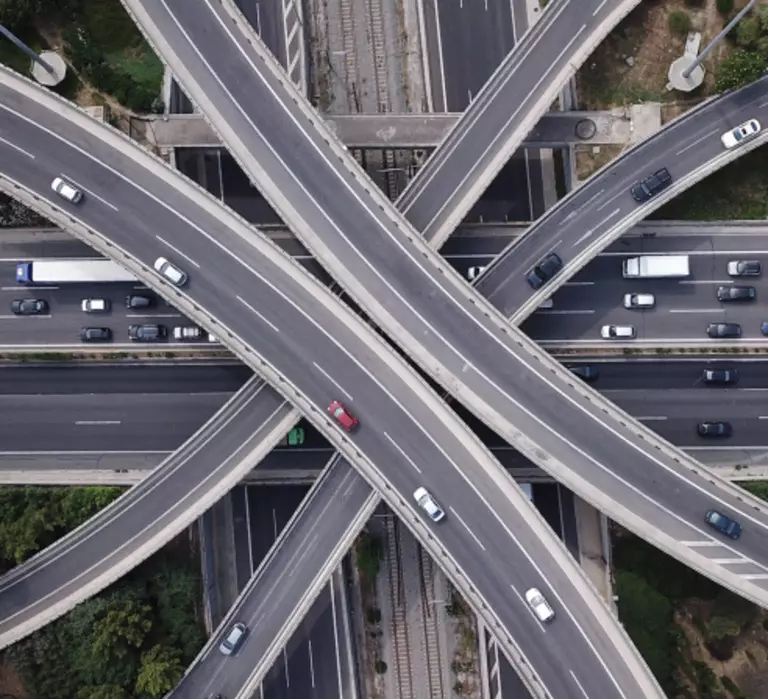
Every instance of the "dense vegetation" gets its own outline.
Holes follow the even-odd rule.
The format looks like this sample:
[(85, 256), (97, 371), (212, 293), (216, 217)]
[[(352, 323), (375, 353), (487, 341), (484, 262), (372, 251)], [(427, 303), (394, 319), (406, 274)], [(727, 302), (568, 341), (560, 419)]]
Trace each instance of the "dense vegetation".
[[(180, 539), (158, 554), (100, 595), (83, 602), (70, 613), (6, 650), (4, 654), (17, 670), (31, 696), (37, 699), (150, 699), (162, 696), (174, 686), (205, 641), (198, 608), (201, 595), (199, 563)], [(92, 516), (122, 493), (120, 488), (0, 488), (0, 557), (4, 569), (8, 569), (54, 541)]]
[[(613, 558), (620, 619), (667, 695), (671, 697), (686, 696), (685, 687), (694, 687), (696, 699), (716, 699), (724, 696), (723, 688), (739, 699), (744, 696), (731, 678), (717, 676), (707, 664), (695, 660), (688, 663), (685, 654), (685, 638), (675, 619), (675, 612), (692, 600), (703, 601), (705, 611), (691, 620), (702, 636), (707, 652), (715, 659), (725, 661), (732, 656), (737, 640), (762, 617), (757, 607), (688, 568), (637, 537), (621, 530), (614, 538)], [(768, 500), (768, 483), (750, 483), (743, 486), (761, 498)]]
[[(163, 71), (161, 63), (144, 40), (119, 0), (0, 0), (0, 19), (36, 49), (45, 48), (34, 29), (41, 23), (61, 27), (67, 57), (77, 72), (99, 90), (114, 97), (117, 101), (136, 112), (161, 111), (160, 92)], [(17, 49), (4, 45), (2, 60), (19, 71), (29, 62)]]
[[(717, 69), (716, 82), (718, 92), (738, 88), (758, 80), (765, 70), (768, 59), (768, 6), (759, 4), (755, 8), (745, 15), (729, 34), (729, 39), (736, 47)], [(723, 19), (727, 23), (734, 17), (733, 2), (728, 0), (718, 0), (718, 8), (727, 16)]]

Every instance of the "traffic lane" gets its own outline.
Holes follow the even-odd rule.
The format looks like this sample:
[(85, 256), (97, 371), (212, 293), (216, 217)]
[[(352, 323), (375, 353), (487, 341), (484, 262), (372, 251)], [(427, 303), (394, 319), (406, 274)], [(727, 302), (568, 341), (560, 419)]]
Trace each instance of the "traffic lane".
[(524, 277), (526, 272), (548, 252), (555, 250), (566, 264), (585, 250), (638, 206), (629, 192), (630, 187), (640, 179), (662, 167), (668, 167), (673, 178), (693, 171), (722, 153), (720, 134), (750, 118), (765, 118), (768, 107), (768, 77), (739, 91), (718, 97), (698, 110), (685, 114), (676, 122), (634, 148), (629, 155), (619, 159), (603, 170), (603, 174), (590, 180), (562, 205), (543, 217), (493, 265), (478, 283), (478, 289), (507, 315), (511, 315), (530, 297), (531, 289)]
[[(176, 697), (198, 697), (213, 692), (229, 697), (237, 696), (274, 641), (312, 581), (307, 575), (320, 571), (346, 530), (352, 514), (363, 508), (371, 493), (371, 489), (346, 462), (341, 461), (326, 473), (302, 516), (288, 533), (281, 546), (274, 551), (268, 565), (260, 570), (249, 582), (247, 590), (238, 603), (234, 619), (246, 624), (249, 630), (247, 641), (233, 658), (224, 657), (218, 650), (218, 645), (231, 624), (224, 631), (217, 629), (198, 663), (188, 672), (173, 692)], [(347, 511), (347, 515), (333, 516), (334, 512), (341, 513)], [(277, 673), (282, 674), (278, 662)]]
[[(568, 52), (591, 27), (598, 27), (614, 7), (590, 0), (586, 3), (564, 2), (551, 4), (533, 30), (516, 48), (517, 62), (508, 61), (491, 79), (479, 94), (461, 127), (450, 134), (428, 161), (419, 178), (410, 185), (400, 200), (400, 207), (416, 229), (430, 237), (428, 229), (438, 217), (445, 215), (447, 204), (465, 191), (477, 172), (483, 169), (507, 139), (528, 109), (548, 87), (549, 76), (563, 68)], [(553, 59), (552, 46), (559, 50)]]
[[(399, 410), (385, 411), (388, 400), (381, 397), (379, 386), (370, 387), (370, 376), (356, 377), (356, 368), (350, 371), (349, 358), (339, 356), (339, 346), (359, 344), (356, 338), (333, 338), (338, 347), (328, 347), (326, 336), (313, 337), (314, 329), (307, 327), (309, 318), (298, 313), (298, 301), (313, 312), (317, 328), (334, 328), (343, 336), (347, 327), (340, 327), (336, 308), (331, 312), (307, 299), (305, 289), (296, 289), (294, 280), (286, 278), (279, 297), (276, 290), (263, 284), (254, 271), (260, 268), (267, 278), (277, 272), (268, 259), (238, 237), (227, 235), (222, 223), (197, 207), (160, 180), (153, 180), (143, 171), (145, 186), (150, 186), (157, 199), (153, 199), (131, 186), (125, 187), (126, 179), (140, 169), (126, 161), (119, 177), (90, 160), (82, 164), (84, 175), (99, 178), (87, 181), (98, 192), (121, 191), (120, 212), (136, 224), (130, 232), (116, 225), (113, 209), (92, 197), (78, 210), (95, 229), (106, 231), (114, 242), (151, 265), (158, 230), (174, 235), (174, 241), (185, 246), (185, 255), (193, 255), (186, 262), (195, 266), (188, 292), (206, 300), (207, 310), (267, 356), (282, 373), (290, 373), (316, 405), (326, 405), (330, 397), (328, 377), (317, 373), (305, 360), (307, 346), (311, 347), (322, 368), (331, 376), (341, 377), (355, 392), (368, 388), (367, 396), (376, 396), (360, 406), (386, 430), (400, 438), (413, 428), (413, 417), (404, 417)], [(436, 419), (431, 408), (425, 411), (425, 418), (437, 421), (412, 438), (424, 450), (424, 432), (432, 435), (459, 463), (457, 468), (466, 480), (458, 488), (473, 484), (468, 476), (478, 465), (475, 455), (469, 456), (452, 428), (446, 431), (444, 421)], [(44, 154), (49, 172), (72, 167), (82, 155), (74, 152), (58, 138)], [(393, 445), (380, 440), (367, 451), (401, 475), (412, 467)], [(233, 289), (246, 289), (258, 299), (265, 319), (242, 312), (239, 304), (222, 292), (221, 279), (226, 279)], [(48, 192), (49, 179), (27, 163), (12, 174), (38, 192)], [(194, 206), (194, 219), (208, 235), (202, 237), (190, 229), (171, 209), (182, 198), (188, 211)], [(92, 147), (88, 152), (98, 154), (109, 162), (122, 159), (88, 134), (76, 133), (77, 141), (84, 140)], [(445, 455), (431, 449), (427, 463), (439, 471), (428, 479), (445, 483)], [(391, 390), (403, 388), (400, 377), (387, 369), (377, 371), (380, 381)], [(375, 366), (379, 361), (367, 348), (355, 353), (356, 360), (367, 366)], [(407, 385), (399, 405), (413, 405), (413, 390)], [(15, 127), (37, 129), (36, 122), (9, 120)], [(510, 511), (505, 495), (491, 512)], [(413, 482), (404, 487), (389, 474), (399, 492), (412, 492)], [(560, 563), (540, 560), (538, 565), (560, 570)], [(216, 236), (229, 243), (224, 257)], [(72, 127), (61, 124), (60, 136), (72, 131)], [(592, 610), (579, 608), (579, 614), (592, 617)], [(485, 498), (499, 496), (493, 486)], [(525, 527), (525, 522), (518, 520), (515, 528)], [(155, 207), (158, 200), (165, 202), (166, 207)], [(203, 267), (194, 257), (208, 261)], [(481, 474), (481, 480), (487, 481), (487, 474)], [(286, 277), (281, 270), (276, 278)], [(56, 117), (48, 114), (48, 123)], [(58, 157), (56, 164), (47, 161)]]
[[(244, 408), (235, 414), (220, 415), (194, 438), (194, 448), (185, 459), (173, 459), (166, 469), (157, 470), (121, 497), (113, 506), (102, 511), (60, 543), (45, 550), (26, 563), (13, 569), (0, 578), (0, 643), (4, 646), (24, 633), (17, 630), (27, 624), (37, 628), (40, 624), (39, 615), (46, 613), (53, 601), (63, 600), (78, 593), (99, 575), (112, 568), (163, 529), (178, 521), (196, 498), (204, 497), (230, 469), (230, 464), (240, 463), (264, 437), (264, 425), (271, 429), (271, 420), (284, 418), (289, 409), (280, 397), (263, 384), (255, 383), (233, 399), (232, 410)], [(222, 429), (228, 429), (231, 439), (226, 446), (229, 455), (226, 459), (220, 444), (212, 436)]]
[(282, 65), (286, 66), (285, 43), (285, 28), (283, 20), (283, 10), (282, 3), (277, 0), (235, 0), (236, 5), (270, 50)]
[[(3, 417), (0, 427), (0, 438), (4, 451), (24, 451), (36, 447), (40, 450), (53, 451), (157, 451), (170, 450), (190, 437), (230, 398), (230, 393), (185, 395), (183, 408), (179, 409), (177, 396), (157, 394), (149, 401), (141, 394), (49, 395), (0, 395), (0, 413)], [(137, 446), (137, 435), (141, 435), (140, 442), (141, 446)]]
[[(0, 266), (2, 277), (10, 283), (15, 283), (15, 263), (43, 258), (87, 258), (100, 256), (95, 250), (60, 229), (54, 228), (34, 229), (26, 228), (5, 229), (0, 237)], [(10, 276), (4, 271), (7, 263), (11, 271)]]

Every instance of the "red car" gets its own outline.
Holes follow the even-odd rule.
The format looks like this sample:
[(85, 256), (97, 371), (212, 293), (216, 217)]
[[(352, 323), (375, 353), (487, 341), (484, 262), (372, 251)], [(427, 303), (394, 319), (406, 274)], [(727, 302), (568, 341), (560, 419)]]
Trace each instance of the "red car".
[(352, 432), (359, 425), (358, 421), (344, 406), (340, 401), (333, 401), (328, 407), (328, 411), (335, 420), (348, 432)]

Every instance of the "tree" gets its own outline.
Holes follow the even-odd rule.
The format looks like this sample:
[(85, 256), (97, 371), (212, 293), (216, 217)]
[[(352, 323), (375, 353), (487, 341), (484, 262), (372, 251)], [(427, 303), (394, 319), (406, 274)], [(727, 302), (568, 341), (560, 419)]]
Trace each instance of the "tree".
[(376, 577), (379, 571), (381, 554), (381, 544), (378, 538), (372, 537), (368, 532), (363, 532), (359, 537), (357, 543), (357, 562), (359, 571), (369, 580), (373, 581)]
[(691, 19), (688, 13), (683, 11), (672, 11), (668, 17), (668, 28), (672, 33), (680, 35), (687, 35), (691, 29)]
[(761, 25), (758, 17), (744, 17), (736, 27), (736, 40), (737, 44), (745, 48), (751, 48), (755, 46), (761, 34)]
[(716, 0), (717, 9), (719, 13), (725, 16), (729, 15), (734, 9), (734, 0)]
[(156, 645), (141, 656), (141, 663), (136, 683), (136, 693), (147, 694), (153, 697), (161, 697), (172, 689), (181, 679), (184, 669), (179, 651), (168, 646)]
[(758, 21), (763, 32), (768, 32), (768, 6), (764, 5), (758, 4), (754, 11), (756, 17)]
[(12, 30), (17, 30), (24, 27), (30, 23), (35, 16), (41, 9), (41, 0), (0, 0), (0, 18), (5, 26)]
[(720, 66), (716, 78), (716, 87), (718, 91), (734, 90), (749, 84), (759, 79), (766, 66), (766, 60), (760, 54), (743, 50), (737, 50), (732, 52)]
[(114, 685), (100, 685), (98, 686), (89, 686), (81, 688), (77, 693), (77, 699), (131, 699), (130, 696), (122, 687)]
[(105, 661), (122, 659), (128, 655), (132, 648), (139, 648), (152, 627), (152, 607), (130, 600), (122, 604), (114, 604), (104, 617), (98, 620), (94, 625), (93, 651), (95, 655)]

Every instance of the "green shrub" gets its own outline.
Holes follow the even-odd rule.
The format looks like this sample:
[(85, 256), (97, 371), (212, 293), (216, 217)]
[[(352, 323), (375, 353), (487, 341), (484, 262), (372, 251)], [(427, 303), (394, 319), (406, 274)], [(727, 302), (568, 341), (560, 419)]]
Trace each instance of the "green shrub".
[(736, 28), (736, 40), (737, 44), (745, 48), (751, 48), (755, 46), (761, 34), (761, 25), (759, 20), (755, 17), (744, 17), (739, 23)]
[(684, 11), (674, 11), (668, 15), (668, 28), (672, 33), (680, 35), (687, 35), (691, 28), (691, 20), (689, 14)]
[(768, 6), (764, 5), (758, 5), (754, 10), (754, 14), (758, 21), (760, 25), (763, 32), (768, 32)]
[(723, 15), (727, 16), (733, 11), (734, 7), (734, 0), (716, 0), (716, 4), (718, 12)]
[(716, 75), (716, 87), (718, 91), (734, 90), (749, 84), (759, 79), (765, 69), (766, 61), (764, 57), (758, 53), (741, 50), (736, 50), (730, 54), (726, 60), (721, 64)]

